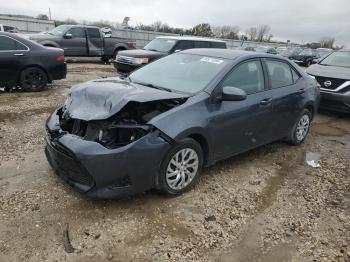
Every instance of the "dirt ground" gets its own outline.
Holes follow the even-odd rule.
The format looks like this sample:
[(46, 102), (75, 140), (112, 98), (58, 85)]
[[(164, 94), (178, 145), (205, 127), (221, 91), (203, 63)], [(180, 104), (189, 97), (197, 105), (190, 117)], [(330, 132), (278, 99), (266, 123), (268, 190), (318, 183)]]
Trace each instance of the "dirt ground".
[[(147, 192), (129, 199), (109, 201), (98, 201), (85, 198), (64, 184), (51, 170), (44, 156), (44, 123), (49, 114), (65, 100), (65, 95), (71, 85), (99, 77), (116, 75), (113, 66), (94, 63), (70, 63), (67, 79), (55, 82), (48, 90), (38, 93), (24, 93), (20, 92), (0, 93), (0, 261), (220, 261), (350, 261), (350, 115), (322, 112), (316, 117), (309, 136), (304, 145), (298, 147), (290, 146), (282, 142), (277, 142), (221, 162), (210, 168), (204, 170), (199, 182), (190, 192), (175, 198), (166, 198), (154, 191)], [(305, 163), (305, 155), (310, 152), (319, 153), (321, 157), (320, 168), (312, 168)], [(64, 248), (63, 233), (67, 226), (74, 252), (68, 254)]]

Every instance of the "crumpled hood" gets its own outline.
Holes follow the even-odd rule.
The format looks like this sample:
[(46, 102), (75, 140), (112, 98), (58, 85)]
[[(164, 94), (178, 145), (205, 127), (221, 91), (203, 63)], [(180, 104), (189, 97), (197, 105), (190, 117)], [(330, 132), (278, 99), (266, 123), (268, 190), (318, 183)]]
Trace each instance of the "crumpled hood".
[(72, 118), (79, 119), (87, 121), (92, 120), (99, 120), (108, 118), (119, 112), (129, 101), (140, 102), (146, 102), (160, 100), (180, 98), (186, 98), (188, 95), (169, 92), (132, 83), (130, 83), (119, 78), (106, 78), (104, 79), (96, 80), (77, 85), (72, 87), (68, 96), (68, 98), (64, 106), (64, 114), (68, 114)]
[(342, 67), (330, 66), (326, 66), (318, 64), (314, 64), (316, 65), (313, 65), (306, 70), (307, 73), (315, 76), (319, 76), (333, 78), (347, 79), (348, 81), (350, 78), (350, 68)]

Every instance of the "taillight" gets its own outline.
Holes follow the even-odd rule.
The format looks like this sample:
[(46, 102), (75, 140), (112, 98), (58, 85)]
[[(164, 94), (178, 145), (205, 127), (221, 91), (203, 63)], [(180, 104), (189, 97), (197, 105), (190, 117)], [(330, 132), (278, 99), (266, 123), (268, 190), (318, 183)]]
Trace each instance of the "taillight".
[(64, 62), (65, 60), (65, 56), (63, 55), (61, 55), (57, 57), (56, 60), (56, 61), (60, 62)]

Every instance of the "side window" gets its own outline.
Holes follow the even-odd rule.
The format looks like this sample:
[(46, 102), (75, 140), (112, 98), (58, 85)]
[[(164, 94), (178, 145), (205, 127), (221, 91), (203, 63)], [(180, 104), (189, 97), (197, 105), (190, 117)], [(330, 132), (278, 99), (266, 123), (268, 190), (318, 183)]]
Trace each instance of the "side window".
[(91, 38), (101, 38), (99, 29), (95, 28), (87, 28), (88, 37)]
[(226, 43), (218, 42), (211, 42), (211, 47), (213, 48), (217, 48), (226, 49)]
[(272, 60), (266, 59), (267, 69), (268, 67), (268, 72), (270, 77), (271, 83), (272, 88), (277, 88), (285, 86), (291, 85), (293, 84), (293, 80), (292, 73), (290, 66), (286, 63), (281, 61), (276, 60)]
[(0, 36), (0, 51), (11, 51), (16, 50), (16, 41), (10, 38), (2, 36)]
[(192, 41), (188, 41), (180, 40), (177, 44), (175, 50), (184, 50), (193, 48), (193, 43)]
[(75, 38), (85, 38), (85, 30), (82, 28), (74, 28), (70, 29), (67, 33), (73, 34), (72, 35), (72, 37)]
[(195, 41), (194, 44), (194, 48), (210, 48), (210, 42), (200, 41)]
[(295, 69), (291, 67), (292, 75), (294, 84), (299, 78), (301, 78), (300, 74), (298, 72), (297, 73)]
[(239, 65), (231, 72), (229, 74), (225, 79), (222, 84), (222, 86), (230, 86), (239, 88), (245, 91), (248, 95), (251, 94), (263, 91), (264, 89), (264, 77), (262, 68), (260, 60), (250, 60)]

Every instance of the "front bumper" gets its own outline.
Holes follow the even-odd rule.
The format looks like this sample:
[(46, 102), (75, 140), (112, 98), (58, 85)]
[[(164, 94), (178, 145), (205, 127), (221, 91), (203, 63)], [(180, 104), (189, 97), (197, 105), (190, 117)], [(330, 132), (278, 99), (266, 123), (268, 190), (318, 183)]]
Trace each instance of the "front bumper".
[(45, 151), (48, 161), (57, 175), (78, 191), (89, 197), (106, 199), (119, 198), (132, 195), (155, 187), (155, 179), (158, 173), (163, 156), (167, 153), (170, 148), (170, 144), (161, 137), (159, 131), (154, 131), (134, 142), (122, 147), (114, 149), (108, 149), (96, 142), (88, 141), (84, 140), (80, 137), (62, 132), (59, 126), (58, 117), (55, 112), (48, 120), (46, 126), (47, 130), (46, 147)]
[(321, 99), (320, 108), (327, 109), (328, 109), (341, 112), (350, 113), (350, 91), (345, 93), (339, 93), (331, 92), (321, 91)]
[(113, 64), (115, 68), (116, 68), (118, 72), (120, 72), (124, 74), (128, 74), (137, 69), (143, 66), (143, 63), (142, 65), (138, 64), (130, 64), (122, 63), (114, 61)]

